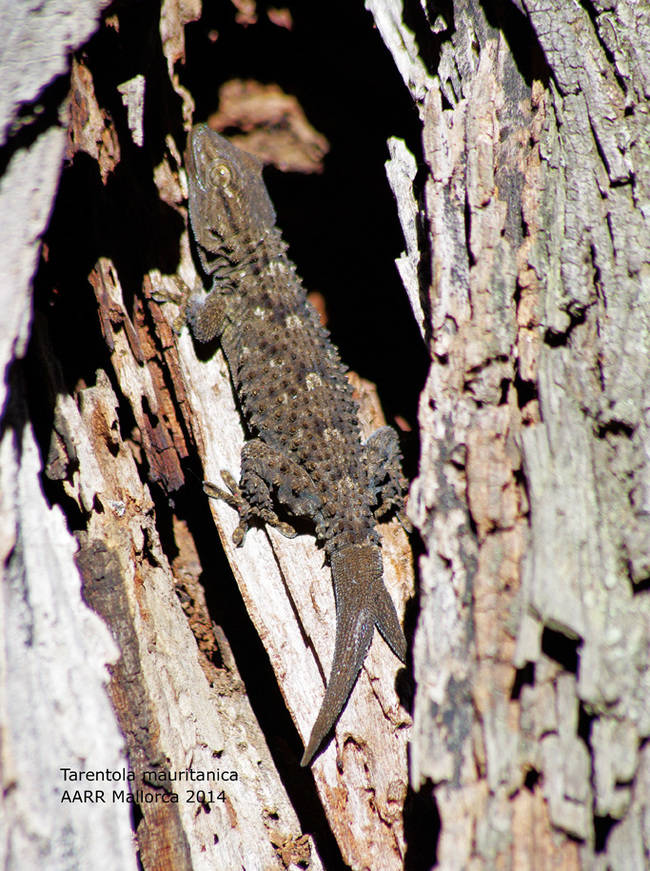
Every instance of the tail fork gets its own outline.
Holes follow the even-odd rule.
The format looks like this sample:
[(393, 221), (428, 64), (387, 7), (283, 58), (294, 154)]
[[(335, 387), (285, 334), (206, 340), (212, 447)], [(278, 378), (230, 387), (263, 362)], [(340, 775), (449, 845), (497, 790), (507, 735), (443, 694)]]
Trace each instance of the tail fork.
[(331, 671), (324, 698), (301, 762), (301, 766), (307, 765), (338, 718), (353, 688), (372, 640), (375, 625), (396, 655), (404, 662), (406, 658), (406, 642), (392, 601), (383, 583), (383, 570), (380, 551), (376, 545), (366, 544), (349, 546), (332, 555), (331, 562), (336, 604), (336, 630), (335, 647)]

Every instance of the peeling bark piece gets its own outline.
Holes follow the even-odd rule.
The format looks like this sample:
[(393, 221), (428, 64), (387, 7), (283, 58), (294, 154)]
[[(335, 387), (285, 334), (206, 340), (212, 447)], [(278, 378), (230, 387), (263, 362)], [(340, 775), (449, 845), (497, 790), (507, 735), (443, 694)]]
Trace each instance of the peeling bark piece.
[(417, 226), (419, 219), (419, 212), (413, 191), (413, 184), (417, 170), (416, 161), (402, 140), (391, 138), (387, 141), (391, 158), (385, 165), (389, 182), (397, 203), (398, 213), (406, 245), (406, 251), (395, 261), (420, 331), (425, 338), (425, 320), (420, 297), (420, 281), (418, 273), (420, 258), (418, 247)]
[(266, 85), (252, 80), (246, 81), (235, 79), (224, 84), (219, 91), (219, 111), (210, 117), (210, 127), (219, 131), (234, 127), (242, 130), (243, 134), (228, 136), (234, 145), (258, 156), (266, 163), (271, 163), (282, 170), (308, 173), (322, 171), (322, 161), (329, 149), (327, 140), (309, 124), (301, 107), (295, 97), (286, 94), (275, 84)]
[(365, 6), (372, 14), (384, 42), (390, 51), (405, 84), (411, 93), (415, 102), (419, 104), (424, 98), (432, 83), (422, 59), (419, 55), (415, 35), (404, 21), (404, 10), (402, 0), (365, 0)]

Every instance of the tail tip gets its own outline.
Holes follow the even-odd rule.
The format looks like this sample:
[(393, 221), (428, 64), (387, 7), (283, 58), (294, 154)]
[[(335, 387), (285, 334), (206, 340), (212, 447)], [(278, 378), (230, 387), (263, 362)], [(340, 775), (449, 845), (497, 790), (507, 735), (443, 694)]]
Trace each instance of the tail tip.
[(316, 734), (316, 727), (313, 728), (309, 741), (305, 748), (303, 755), (300, 762), (300, 767), (306, 767), (310, 764), (324, 737), (324, 735)]

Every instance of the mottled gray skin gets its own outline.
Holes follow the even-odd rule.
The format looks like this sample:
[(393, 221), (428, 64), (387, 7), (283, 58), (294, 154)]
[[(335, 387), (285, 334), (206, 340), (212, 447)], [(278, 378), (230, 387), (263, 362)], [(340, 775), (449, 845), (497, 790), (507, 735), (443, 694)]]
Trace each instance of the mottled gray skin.
[(222, 473), (230, 494), (206, 483), (206, 493), (226, 500), (238, 510), (241, 519), (233, 538), (239, 546), (251, 522), (270, 523), (291, 537), (296, 532), (275, 513), (311, 518), (331, 565), (336, 603), (336, 634), (334, 658), (327, 689), (301, 764), (307, 765), (338, 718), (355, 683), (377, 626), (396, 655), (405, 662), (406, 642), (393, 604), (384, 585), (381, 553), (375, 518), (402, 504), (404, 486), (396, 434), (390, 427), (381, 428), (362, 446), (355, 401), (337, 352), (305, 294), (275, 223), (275, 213), (264, 184), (259, 162), (202, 124), (191, 132), (186, 158), (191, 223), (203, 269), (213, 279), (210, 293), (193, 293), (188, 303), (187, 318), (195, 339), (204, 342), (219, 338), (251, 437), (242, 448), (240, 485), (227, 473)]

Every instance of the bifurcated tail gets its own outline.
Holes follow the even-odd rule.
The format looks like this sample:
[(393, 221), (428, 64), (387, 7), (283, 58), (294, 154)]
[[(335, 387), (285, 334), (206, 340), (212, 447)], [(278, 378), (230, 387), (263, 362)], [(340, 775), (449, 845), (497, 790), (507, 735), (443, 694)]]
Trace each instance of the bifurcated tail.
[(383, 583), (383, 569), (379, 547), (373, 544), (347, 546), (331, 556), (331, 563), (336, 605), (336, 633), (334, 654), (331, 671), (324, 698), (301, 762), (302, 767), (307, 765), (338, 718), (353, 688), (372, 640), (375, 625), (397, 656), (404, 662), (406, 658), (406, 641), (392, 601)]

